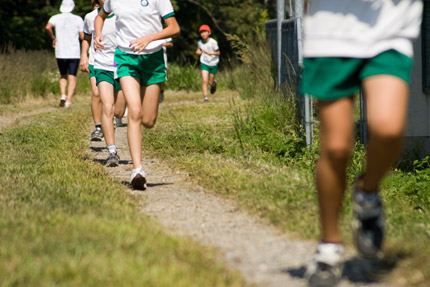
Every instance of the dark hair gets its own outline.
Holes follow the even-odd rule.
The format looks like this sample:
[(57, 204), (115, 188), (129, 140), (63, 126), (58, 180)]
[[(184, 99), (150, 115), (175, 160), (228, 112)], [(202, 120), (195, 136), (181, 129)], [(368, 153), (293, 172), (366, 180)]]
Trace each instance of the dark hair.
[(96, 5), (101, 6), (98, 0), (91, 0), (91, 6), (94, 10), (94, 8)]

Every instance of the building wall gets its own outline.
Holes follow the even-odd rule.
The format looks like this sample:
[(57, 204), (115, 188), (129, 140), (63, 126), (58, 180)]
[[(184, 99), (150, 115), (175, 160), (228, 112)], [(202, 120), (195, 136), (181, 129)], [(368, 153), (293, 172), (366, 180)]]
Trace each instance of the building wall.
[(411, 76), (411, 83), (410, 98), (408, 112), (408, 119), (405, 137), (405, 154), (414, 156), (423, 157), (430, 154), (430, 94), (423, 93), (422, 74), (422, 42), (421, 36), (414, 44), (414, 65)]

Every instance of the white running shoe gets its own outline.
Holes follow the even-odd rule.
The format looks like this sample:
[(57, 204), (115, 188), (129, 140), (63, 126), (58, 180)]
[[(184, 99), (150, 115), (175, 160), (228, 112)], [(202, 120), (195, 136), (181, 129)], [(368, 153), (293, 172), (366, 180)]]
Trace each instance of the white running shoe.
[(137, 168), (132, 170), (131, 179), (131, 185), (133, 189), (141, 190), (145, 190), (146, 188), (146, 174), (142, 167), (143, 166), (141, 166)]
[(68, 108), (70, 108), (72, 104), (71, 102), (67, 101), (65, 103), (65, 107)]
[(316, 252), (313, 256), (312, 260), (308, 266), (304, 276), (308, 280), (309, 286), (314, 287), (320, 287), (335, 286), (340, 280), (342, 276), (343, 262), (342, 262), (344, 250), (342, 244), (324, 243), (320, 243), (317, 248)]

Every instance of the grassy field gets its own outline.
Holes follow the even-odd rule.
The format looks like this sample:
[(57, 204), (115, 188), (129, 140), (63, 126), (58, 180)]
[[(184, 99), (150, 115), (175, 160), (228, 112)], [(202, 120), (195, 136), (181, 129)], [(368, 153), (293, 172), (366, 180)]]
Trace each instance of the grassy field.
[[(163, 233), (158, 224), (137, 211), (137, 199), (127, 192), (127, 187), (109, 177), (103, 167), (89, 158), (87, 138), (90, 124), (89, 99), (77, 96), (72, 110), (58, 110), (29, 118), (16, 125), (0, 131), (0, 286), (197, 286), (244, 286), (244, 282), (238, 274), (227, 270), (224, 266), (216, 261), (213, 250), (201, 246), (189, 240), (174, 238)], [(58, 100), (50, 100), (49, 104), (33, 102), (32, 109), (56, 105)], [(11, 111), (20, 112), (16, 105)], [(24, 104), (24, 110), (30, 108)], [(3, 115), (6, 109), (0, 109)]]

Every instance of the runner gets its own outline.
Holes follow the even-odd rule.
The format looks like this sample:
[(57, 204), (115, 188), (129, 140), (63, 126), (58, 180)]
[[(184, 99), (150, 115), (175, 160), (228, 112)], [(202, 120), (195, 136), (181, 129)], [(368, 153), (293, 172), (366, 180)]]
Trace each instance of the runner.
[[(95, 29), (96, 33), (95, 42), (96, 49), (102, 49), (103, 36), (102, 31), (105, 20), (111, 12), (116, 15), (117, 35), (117, 48), (115, 54), (115, 61), (117, 65), (117, 72), (128, 106), (128, 141), (133, 164), (133, 169), (131, 175), (131, 186), (135, 189), (146, 189), (146, 174), (142, 167), (141, 156), (142, 149), (141, 142), (141, 125), (147, 128), (152, 128), (155, 124), (157, 117), (161, 83), (165, 82), (165, 66), (163, 56), (162, 45), (166, 38), (172, 37), (180, 32), (179, 26), (174, 16), (174, 10), (169, 0), (138, 1), (130, 0), (106, 0), (103, 7), (95, 21)], [(166, 26), (163, 30), (162, 19), (164, 20)]]

